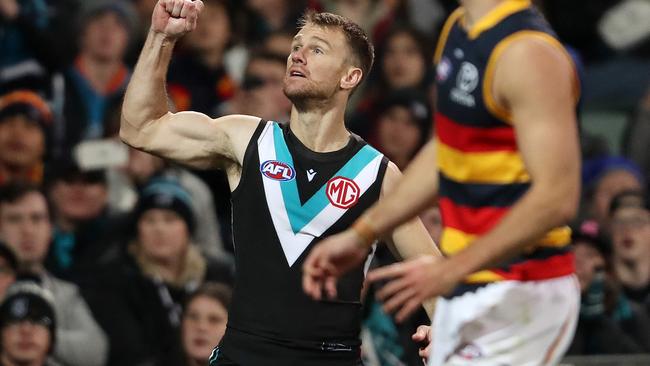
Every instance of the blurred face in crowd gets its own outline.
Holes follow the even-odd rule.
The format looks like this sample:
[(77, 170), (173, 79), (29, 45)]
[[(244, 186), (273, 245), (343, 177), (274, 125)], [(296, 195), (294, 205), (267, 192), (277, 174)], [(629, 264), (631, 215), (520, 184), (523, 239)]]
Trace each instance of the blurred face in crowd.
[(272, 53), (286, 57), (290, 54), (291, 50), (291, 44), (293, 39), (293, 35), (283, 32), (276, 32), (271, 34), (265, 39), (264, 44), (264, 49)]
[(390, 38), (386, 40), (386, 48), (383, 58), (383, 75), (389, 86), (394, 89), (419, 86), (424, 79), (426, 67), (426, 62), (417, 42), (412, 36), (405, 32), (400, 32), (395, 34)]
[[(631, 190), (639, 190), (642, 188), (640, 183), (634, 175), (625, 170), (614, 170), (609, 172), (599, 180), (596, 187), (592, 203), (592, 217), (602, 224), (606, 224), (608, 221), (608, 214), (610, 203), (614, 196), (624, 191)], [(603, 225), (603, 227), (608, 227), (608, 225)]]
[(650, 261), (650, 211), (637, 207), (623, 207), (615, 210), (611, 223), (612, 239), (614, 251), (614, 256), (626, 261), (637, 261), (641, 260)]
[(206, 364), (214, 346), (219, 343), (225, 331), (228, 318), (228, 314), (226, 308), (218, 301), (210, 297), (199, 295), (192, 300), (188, 305), (182, 321), (182, 340), (184, 349), (190, 358), (197, 361), (201, 364)]
[(119, 15), (112, 11), (106, 11), (96, 16), (88, 22), (81, 36), (81, 51), (91, 57), (105, 62), (122, 60), (127, 48), (129, 35), (126, 27)]
[(132, 180), (140, 184), (144, 183), (155, 173), (163, 167), (164, 163), (162, 159), (145, 152), (131, 148), (129, 148), (129, 159), (126, 168), (126, 172)]
[(215, 50), (221, 51), (225, 48), (231, 37), (230, 21), (225, 7), (218, 2), (214, 1), (206, 1), (205, 6), (200, 16), (200, 19), (195, 30), (187, 34), (188, 46), (200, 52), (209, 52)]
[(412, 114), (409, 109), (403, 106), (394, 106), (387, 109), (380, 117), (378, 121), (377, 129), (379, 145), (384, 153), (392, 160), (397, 161), (398, 167), (404, 168), (405, 164), (415, 153), (421, 138), (421, 132), (413, 118)]
[(42, 365), (47, 356), (50, 347), (51, 337), (48, 328), (44, 325), (27, 320), (11, 323), (3, 328), (1, 333), (2, 341), (2, 354), (0, 357), (3, 361), (2, 364), (23, 365)]
[(585, 291), (593, 281), (596, 273), (605, 269), (605, 260), (601, 253), (594, 247), (588, 243), (578, 241), (574, 243), (574, 250), (576, 270), (576, 274), (580, 285), (581, 291)]
[(46, 201), (44, 196), (39, 192), (31, 192), (20, 198), (15, 202), (3, 202), (0, 207), (0, 233), (7, 245), (13, 249), (20, 263), (28, 267), (42, 263), (47, 253), (51, 237), (51, 225)]
[(64, 219), (71, 221), (82, 221), (92, 219), (98, 217), (107, 205), (108, 195), (107, 187), (103, 181), (93, 173), (64, 178), (55, 182), (50, 191), (50, 196), (56, 213)]
[(190, 239), (188, 228), (185, 222), (178, 214), (171, 210), (154, 208), (148, 210), (143, 213), (138, 222), (138, 239), (144, 254), (149, 258), (157, 262), (166, 262), (175, 261), (184, 257), (189, 245)]
[(28, 169), (40, 162), (44, 154), (45, 148), (45, 137), (42, 129), (37, 122), (32, 121), (23, 115), (16, 115), (5, 118), (0, 123), (0, 163), (12, 169)]
[(341, 81), (346, 75), (351, 65), (350, 61), (352, 53), (342, 31), (332, 27), (324, 27), (308, 24), (301, 29), (292, 42), (292, 50), (289, 57), (284, 82), (284, 93), (294, 104), (302, 100), (319, 99), (323, 100), (332, 98), (340, 89)]
[(265, 119), (280, 121), (287, 118), (291, 109), (291, 101), (283, 94), (283, 81), (285, 73), (285, 65), (271, 60), (261, 59), (252, 59), (247, 68), (245, 79), (252, 85), (246, 87), (241, 96), (240, 103), (244, 110), (243, 113), (258, 116)]
[(13, 269), (9, 264), (5, 258), (0, 257), (0, 299), (5, 297), (4, 296), (10, 285), (15, 282), (16, 275)]

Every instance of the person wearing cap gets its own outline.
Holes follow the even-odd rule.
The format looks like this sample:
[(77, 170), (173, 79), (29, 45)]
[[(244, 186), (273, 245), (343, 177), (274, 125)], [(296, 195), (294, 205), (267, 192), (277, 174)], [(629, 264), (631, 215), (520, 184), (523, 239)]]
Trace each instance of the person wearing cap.
[[(59, 325), (56, 330), (58, 340), (54, 348), (53, 358), (66, 366), (102, 366), (106, 360), (108, 348), (107, 338), (91, 313), (77, 286), (71, 283), (55, 277), (44, 268), (44, 261), (51, 243), (52, 229), (46, 198), (38, 188), (32, 185), (17, 183), (13, 183), (0, 189), (0, 235), (16, 254), (21, 275), (28, 274), (38, 281), (42, 286), (53, 294), (53, 305)], [(82, 341), (84, 348), (77, 347)]]
[(118, 107), (123, 96), (131, 71), (124, 63), (124, 57), (128, 46), (132, 25), (130, 4), (124, 1), (112, 1), (102, 0), (90, 2), (79, 16), (80, 20), (78, 38), (79, 51), (73, 63), (65, 72), (65, 89), (63, 113), (65, 124), (65, 133), (61, 140), (56, 142), (64, 149), (72, 146), (85, 139), (99, 138), (103, 136), (110, 113)]
[(57, 277), (73, 282), (83, 288), (86, 275), (95, 271), (99, 264), (108, 262), (117, 255), (119, 244), (123, 239), (129, 215), (112, 213), (108, 209), (108, 191), (105, 167), (82, 166), (75, 156), (68, 156), (55, 160), (49, 165), (46, 177), (46, 193), (52, 204), (53, 241), (45, 263), (47, 268)]
[(60, 365), (49, 357), (56, 344), (56, 337), (57, 321), (54, 310), (52, 294), (30, 281), (19, 281), (10, 287), (0, 307), (0, 366), (17, 366), (21, 365), (38, 366), (53, 366)]
[(577, 355), (592, 354), (609, 354), (642, 353), (650, 351), (650, 319), (641, 306), (629, 300), (623, 292), (616, 278), (610, 273), (611, 261), (611, 247), (600, 231), (597, 223), (593, 220), (585, 220), (572, 234), (573, 251), (575, 255), (576, 273), (580, 285), (581, 293), (580, 313), (576, 333), (567, 354)]
[(48, 130), (52, 123), (52, 114), (48, 105), (38, 94), (28, 90), (17, 90), (0, 96), (0, 186), (12, 180), (24, 180), (34, 183), (41, 184), (43, 177), (43, 160), (46, 153)]
[(645, 306), (650, 315), (650, 199), (647, 194), (640, 191), (625, 191), (614, 197), (609, 210), (613, 248), (612, 264), (614, 274), (620, 282), (625, 293), (631, 300)]
[(156, 363), (166, 359), (166, 352), (178, 342), (177, 331), (180, 325), (182, 305), (187, 295), (205, 281), (231, 283), (233, 272), (232, 263), (203, 257), (198, 248), (191, 240), (191, 235), (195, 228), (195, 218), (193, 214), (191, 195), (174, 180), (159, 178), (153, 180), (142, 188), (139, 200), (132, 214), (132, 239), (128, 242), (125, 254), (97, 272), (96, 284), (86, 292), (91, 309), (106, 330), (111, 343), (109, 365), (128, 365), (147, 361)]

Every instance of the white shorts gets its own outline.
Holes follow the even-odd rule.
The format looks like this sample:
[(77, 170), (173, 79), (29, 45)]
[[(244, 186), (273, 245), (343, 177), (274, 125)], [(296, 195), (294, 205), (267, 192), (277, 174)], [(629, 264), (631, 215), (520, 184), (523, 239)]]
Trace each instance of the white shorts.
[(527, 282), (511, 281), (497, 282), (451, 299), (439, 298), (433, 322), (432, 347), (428, 365), (433, 366), (471, 365), (476, 366), (521, 366), (554, 365), (558, 363), (572, 341), (577, 322), (580, 302), (580, 290), (575, 276), (571, 275), (553, 279)]

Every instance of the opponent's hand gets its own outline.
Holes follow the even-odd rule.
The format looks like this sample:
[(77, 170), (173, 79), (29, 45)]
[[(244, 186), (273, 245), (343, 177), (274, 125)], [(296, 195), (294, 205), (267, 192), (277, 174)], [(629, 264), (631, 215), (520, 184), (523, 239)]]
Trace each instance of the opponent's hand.
[(367, 279), (370, 283), (385, 280), (391, 280), (377, 292), (377, 298), (384, 303), (383, 309), (388, 313), (398, 312), (395, 317), (398, 322), (403, 321), (415, 311), (426, 300), (450, 292), (464, 276), (459, 275), (457, 269), (450, 265), (447, 258), (426, 255), (405, 262), (401, 262), (373, 270), (368, 273)]
[(419, 356), (423, 359), (423, 363), (426, 364), (429, 356), (431, 352), (432, 342), (431, 344), (432, 336), (432, 329), (430, 326), (422, 325), (417, 328), (416, 332), (412, 336), (412, 340), (419, 344), (423, 345), (425, 347), (420, 347), (418, 351)]
[(323, 288), (329, 298), (335, 298), (337, 293), (336, 286), (337, 279), (344, 273), (360, 264), (366, 259), (369, 249), (362, 245), (362, 240), (353, 230), (348, 230), (339, 234), (329, 237), (318, 244), (310, 253), (303, 265), (303, 288), (306, 294), (317, 300), (321, 300)]
[(151, 29), (155, 32), (164, 34), (170, 38), (175, 39), (180, 37), (196, 28), (199, 15), (203, 7), (203, 2), (200, 0), (159, 0), (154, 9), (152, 17)]

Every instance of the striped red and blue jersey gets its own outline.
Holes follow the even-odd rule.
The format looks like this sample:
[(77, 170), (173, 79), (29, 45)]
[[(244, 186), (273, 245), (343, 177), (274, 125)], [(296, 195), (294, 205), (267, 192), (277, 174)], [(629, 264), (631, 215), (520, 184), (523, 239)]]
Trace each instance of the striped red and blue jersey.
[[(523, 37), (534, 37), (566, 52), (545, 20), (527, 0), (506, 0), (469, 28), (464, 27), (464, 11), (461, 7), (452, 14), (444, 26), (435, 55), (437, 95), (435, 126), (438, 166), (440, 181), (439, 202), (443, 224), (440, 248), (445, 255), (452, 256), (470, 245), (475, 238), (491, 231), (531, 186), (531, 179), (518, 147), (515, 131), (509, 111), (498, 103), (492, 94), (492, 83), (495, 63), (501, 53), (512, 42)], [(538, 240), (531, 242), (521, 254), (493, 268), (472, 274), (466, 280), (466, 284), (480, 284), (504, 280), (539, 280), (563, 276), (574, 272), (573, 258), (569, 247), (571, 231), (565, 226), (555, 228)]]

